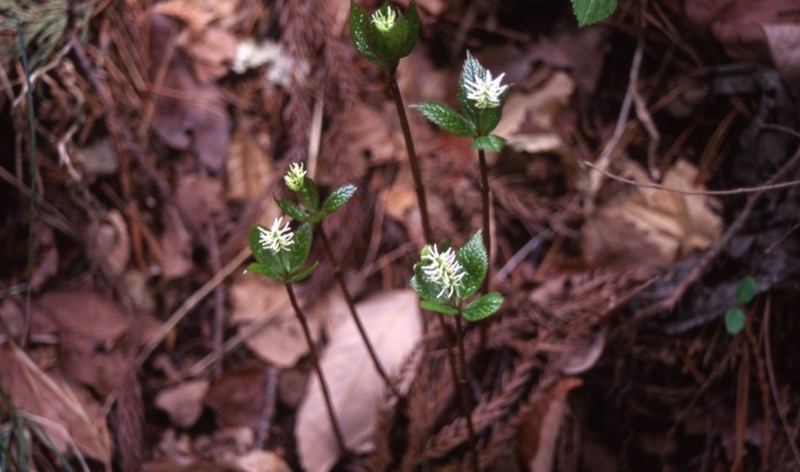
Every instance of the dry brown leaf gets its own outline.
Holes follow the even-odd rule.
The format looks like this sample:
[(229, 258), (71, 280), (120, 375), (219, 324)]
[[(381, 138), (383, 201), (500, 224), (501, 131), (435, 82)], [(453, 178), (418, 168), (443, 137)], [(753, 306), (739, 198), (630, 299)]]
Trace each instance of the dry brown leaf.
[[(215, 84), (201, 82), (191, 71), (192, 66), (182, 54), (165, 46), (172, 43), (172, 38), (180, 33), (181, 27), (174, 20), (157, 13), (150, 13), (149, 18), (150, 33), (148, 57), (151, 80), (156, 81), (162, 69), (162, 61), (170, 59), (162, 81), (154, 91), (157, 97), (157, 104), (151, 125), (152, 130), (170, 147), (180, 150), (191, 150), (207, 168), (213, 171), (221, 170), (229, 139), (229, 119), (222, 93)], [(171, 57), (164, 56), (171, 52)]]
[(800, 25), (796, 24), (768, 24), (763, 26), (764, 31), (766, 36), (772, 60), (781, 76), (795, 91), (800, 93)]
[[(649, 188), (627, 187), (589, 216), (582, 230), (583, 257), (596, 264), (602, 261), (623, 265), (638, 265), (644, 262), (656, 264), (671, 262), (708, 247), (719, 235), (722, 229), (722, 220), (713, 209), (719, 206), (718, 201), (712, 197), (700, 195), (687, 195)], [(703, 190), (693, 183), (697, 175), (697, 169), (687, 161), (681, 160), (666, 172), (662, 183), (666, 187), (690, 191)], [(652, 183), (645, 170), (633, 161), (621, 158), (618, 162), (622, 174), (642, 183)]]
[(224, 372), (222, 376), (214, 381), (207, 393), (203, 402), (216, 412), (217, 424), (223, 428), (233, 428), (246, 427), (252, 431), (263, 427), (267, 378), (267, 373), (265, 368), (250, 369)]
[(704, 33), (711, 33), (723, 47), (728, 55), (740, 61), (761, 63), (770, 61), (770, 54), (764, 29), (765, 25), (796, 22), (800, 15), (800, 8), (795, 0), (687, 0), (684, 6), (687, 18), (699, 30)]
[(520, 450), (523, 460), (528, 466), (528, 470), (532, 472), (551, 472), (556, 449), (557, 441), (566, 411), (566, 397), (570, 390), (581, 385), (582, 380), (572, 377), (561, 380), (541, 397), (536, 402), (529, 414), (522, 421), (519, 432)]
[(226, 169), (227, 187), (226, 197), (230, 200), (254, 200), (259, 197), (269, 182), (269, 177), (272, 172), (271, 162), (265, 150), (266, 146), (261, 145), (243, 126), (239, 126), (233, 136), (228, 151), (226, 159)]
[(209, 388), (209, 382), (206, 380), (190, 380), (177, 385), (171, 388), (160, 391), (156, 397), (154, 402), (156, 406), (168, 414), (173, 424), (181, 428), (188, 428), (195, 424), (202, 414), (203, 404), (203, 400)]
[(159, 242), (163, 251), (163, 259), (161, 262), (161, 277), (166, 281), (186, 276), (193, 269), (193, 262), (191, 257), (192, 247), (192, 241), (191, 236), (183, 225), (179, 218), (175, 213), (166, 210), (162, 213), (163, 217), (164, 232), (159, 236)]
[(524, 94), (509, 94), (503, 110), (503, 118), (493, 133), (511, 138), (515, 133), (519, 132), (521, 126), (527, 121), (542, 129), (548, 129), (552, 126), (556, 113), (568, 103), (575, 89), (575, 83), (570, 76), (562, 72), (557, 72), (552, 74), (544, 84), (532, 92)]
[(205, 228), (209, 224), (221, 225), (225, 221), (229, 221), (222, 195), (223, 189), (221, 180), (207, 175), (186, 173), (182, 175), (175, 193), (176, 200), (183, 212), (195, 227), (199, 229)]
[[(247, 346), (262, 359), (278, 367), (291, 367), (304, 355), (309, 351), (299, 323), (294, 313), (291, 309), (285, 287), (277, 282), (254, 274), (245, 274), (234, 279), (231, 289), (231, 298), (233, 306), (232, 323), (241, 324), (240, 330), (248, 330), (257, 326), (262, 327), (246, 339)], [(313, 333), (319, 333), (319, 320), (309, 310), (309, 324)]]
[(44, 431), (59, 450), (66, 453), (73, 452), (75, 447), (82, 454), (100, 461), (109, 471), (111, 467), (111, 441), (105, 420), (100, 414), (100, 405), (84, 390), (68, 384), (63, 380), (48, 374), (38, 368), (26, 353), (10, 342), (0, 344), (0, 384), (17, 410), (27, 413)]
[(191, 64), (195, 76), (200, 83), (211, 83), (227, 74), (236, 56), (237, 39), (224, 29), (212, 26), (205, 29), (201, 36), (195, 40), (187, 42), (186, 49), (193, 60)]
[(241, 455), (236, 456), (230, 455), (222, 457), (217, 463), (221, 466), (239, 472), (290, 472), (291, 470), (281, 457), (272, 452), (260, 450), (254, 450)]
[[(374, 367), (355, 325), (347, 314), (338, 313), (336, 318), (346, 316), (345, 320), (331, 331), (331, 340), (321, 358), (321, 367), (330, 391), (334, 408), (347, 446), (354, 450), (361, 450), (368, 446), (384, 390), (384, 384)], [(416, 294), (411, 289), (378, 293), (358, 304), (357, 310), (379, 358), (390, 376), (397, 373), (421, 337), (422, 332), (421, 315)], [(300, 459), (306, 470), (321, 471), (328, 470), (337, 462), (340, 452), (336, 443), (324, 404), (318, 378), (312, 375), (307, 396), (299, 411), (295, 431)]]
[(353, 153), (360, 155), (369, 155), (371, 163), (378, 165), (394, 161), (399, 158), (398, 151), (390, 125), (379, 111), (364, 105), (357, 105), (342, 116), (346, 138)]
[(128, 227), (122, 214), (116, 210), (109, 210), (104, 216), (91, 227), (88, 235), (91, 241), (89, 248), (95, 259), (103, 266), (103, 273), (115, 276), (120, 275), (125, 269), (129, 261), (131, 252), (130, 239)]

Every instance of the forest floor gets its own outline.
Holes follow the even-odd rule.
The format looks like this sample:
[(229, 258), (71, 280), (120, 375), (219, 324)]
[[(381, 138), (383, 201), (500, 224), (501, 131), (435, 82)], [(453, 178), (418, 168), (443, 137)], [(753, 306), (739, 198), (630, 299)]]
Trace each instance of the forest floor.
[[(467, 394), (476, 441), (472, 445), (448, 360), (454, 322), (421, 310), (408, 281), (425, 242), (461, 247), (482, 225), (482, 198), (478, 157), (468, 141), (433, 127), (416, 109), (407, 109), (425, 184), (434, 241), (426, 241), (400, 123), (382, 70), (356, 53), (348, 32), (349, 1), (192, 0), (87, 2), (1, 0), (0, 10), (0, 261), (0, 470), (242, 471), (325, 470), (469, 470), (475, 460), (487, 471), (800, 471), (800, 317), (792, 313), (800, 303), (800, 106), (800, 8), (792, 0), (622, 0), (610, 19), (579, 30), (568, 1), (417, 0), (422, 33), (412, 54), (400, 61), (397, 77), (406, 106), (433, 100), (456, 107), (459, 76), (467, 51), (510, 86), (496, 134), (506, 139), (502, 152), (488, 154), (491, 240), (490, 286), (506, 298), (497, 315), (466, 325)], [(274, 197), (291, 198), (282, 176), (300, 161), (325, 195), (344, 183), (356, 185), (354, 197), (323, 223), (369, 338), (401, 394), (392, 396), (373, 367), (317, 239), (310, 250), (319, 267), (295, 288), (306, 312), (349, 454), (337, 448), (306, 342), (283, 285), (244, 270), (252, 259), (247, 233), (256, 222), (269, 227), (280, 211)]]

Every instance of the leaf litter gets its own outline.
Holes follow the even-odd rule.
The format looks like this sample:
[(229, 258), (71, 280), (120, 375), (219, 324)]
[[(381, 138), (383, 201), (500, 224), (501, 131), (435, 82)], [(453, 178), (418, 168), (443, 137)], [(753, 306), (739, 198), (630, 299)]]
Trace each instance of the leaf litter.
[[(208, 3), (172, 0), (149, 7), (137, 2), (93, 7), (85, 43), (67, 43), (74, 54), (55, 52), (41, 63), (35, 81), (39, 179), (31, 274), (26, 264), (29, 185), (21, 68), (4, 56), (0, 78), (4, 150), (0, 216), (3, 225), (0, 386), (20, 412), (38, 420), (63, 453), (85, 459), (99, 471), (115, 461), (121, 470), (310, 470), (345, 469), (363, 461), (372, 469), (464, 469), (467, 437), (446, 365), (442, 327), (423, 323), (407, 290), (408, 258), (423, 241), (401, 135), (377, 70), (355, 58), (343, 32), (347, 3), (310, 2), (308, 8), (245, 0)], [(485, 470), (612, 470), (624, 463), (643, 471), (660, 466), (777, 470), (797, 467), (796, 339), (800, 329), (790, 309), (796, 305), (798, 205), (792, 187), (759, 189), (766, 182), (798, 179), (791, 159), (797, 145), (797, 7), (788, 1), (619, 2), (618, 12), (605, 23), (578, 31), (567, 5), (445, 1), (419, 1), (424, 35), (413, 55), (401, 62), (399, 78), (406, 104), (450, 100), (466, 46), (494, 72), (514, 82), (500, 129), (510, 145), (490, 158), (497, 257), (505, 266), (495, 283), (509, 301), (498, 321), (466, 331), (480, 463)], [(401, 402), (387, 397), (348, 321), (339, 321), (332, 270), (323, 266), (302, 290), (345, 431), (360, 457), (341, 458), (332, 443), (304, 345), (282, 289), (234, 268), (250, 223), (271, 221), (283, 171), (318, 141), (321, 145), (310, 166), (326, 187), (354, 181), (359, 199), (330, 228), (369, 331), (406, 385)], [(438, 234), (459, 240), (480, 225), (480, 197), (474, 160), (464, 140), (450, 138), (411, 114)], [(756, 279), (759, 294), (744, 307), (746, 323), (739, 335), (728, 335), (721, 319), (745, 276)], [(237, 47), (247, 42), (274, 47), (271, 59), (233, 70)], [(608, 173), (643, 186), (597, 176), (588, 166), (608, 148)], [(739, 188), (744, 192), (711, 197), (697, 192)], [(141, 348), (158, 341), (157, 351), (141, 359)], [(22, 292), (28, 282), (34, 294), (29, 310)], [(635, 49), (642, 50), (641, 66), (632, 74)], [(590, 175), (601, 185), (586, 193)]]

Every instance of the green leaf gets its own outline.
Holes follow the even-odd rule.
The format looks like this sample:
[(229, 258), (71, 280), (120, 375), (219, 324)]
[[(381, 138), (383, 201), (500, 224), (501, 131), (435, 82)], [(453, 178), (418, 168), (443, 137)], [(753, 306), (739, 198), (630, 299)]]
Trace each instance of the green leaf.
[[(481, 109), (477, 108), (472, 100), (467, 98), (467, 90), (466, 83), (471, 82), (480, 81), (485, 77), (486, 71), (468, 50), (466, 59), (462, 67), (462, 71), (459, 78), (458, 87), (458, 97), (460, 109), (466, 118), (477, 125), (479, 132), (478, 121)], [(478, 133), (480, 134), (489, 134), (488, 133)]]
[(377, 55), (370, 44), (368, 38), (370, 27), (370, 18), (366, 10), (351, 0), (349, 19), (349, 26), (351, 38), (355, 48), (360, 54), (370, 61), (381, 67), (386, 67), (386, 62)]
[(356, 191), (356, 187), (351, 184), (344, 184), (333, 191), (325, 200), (322, 206), (322, 209), (325, 214), (331, 214), (343, 206), (352, 196)]
[(308, 277), (318, 265), (318, 261), (317, 261), (300, 270), (292, 274), (289, 278), (288, 282), (293, 283), (298, 282)]
[(497, 292), (490, 292), (472, 301), (466, 306), (462, 313), (463, 317), (470, 321), (476, 321), (487, 317), (495, 313), (501, 306), (505, 298)]
[(429, 300), (421, 300), (420, 305), (423, 309), (434, 312), (453, 315), (458, 314), (458, 310), (455, 308), (449, 305), (435, 301)]
[(310, 212), (319, 209), (319, 191), (315, 182), (311, 179), (307, 177), (304, 177), (303, 184), (301, 188), (296, 192), (295, 192), (301, 204)]
[(282, 275), (274, 271), (268, 266), (264, 264), (258, 262), (254, 262), (249, 264), (247, 269), (248, 271), (272, 278), (279, 281), (283, 282), (284, 280)]
[(573, 11), (580, 27), (584, 27), (591, 24), (599, 22), (605, 19), (615, 11), (617, 4), (616, 0), (572, 0)]
[(486, 250), (483, 243), (481, 230), (477, 230), (462, 248), (457, 252), (456, 259), (462, 266), (466, 273), (461, 282), (461, 286), (456, 288), (457, 295), (460, 299), (464, 299), (475, 293), (482, 284), (488, 269), (488, 258)]
[(308, 220), (309, 214), (300, 208), (292, 202), (286, 199), (280, 198), (282, 199), (276, 199), (276, 202), (283, 212), (289, 216), (293, 219), (302, 222)]
[(294, 232), (293, 243), (287, 250), (282, 252), (279, 256), (285, 255), (284, 260), (286, 270), (290, 273), (293, 273), (307, 260), (311, 245), (313, 233), (311, 224), (303, 222)]
[(470, 147), (474, 149), (482, 149), (491, 151), (496, 152), (500, 152), (505, 142), (504, 138), (494, 135), (487, 135), (485, 136), (479, 136), (474, 139), (471, 144)]
[(737, 286), (735, 295), (736, 303), (740, 305), (744, 305), (752, 301), (757, 291), (756, 280), (751, 276), (746, 276), (740, 280)]
[(745, 315), (742, 310), (737, 307), (729, 307), (725, 314), (725, 326), (728, 333), (732, 335), (738, 334), (742, 330), (744, 326), (745, 320)]
[(410, 107), (417, 109), (427, 118), (436, 125), (448, 132), (457, 136), (470, 137), (475, 135), (475, 127), (463, 116), (448, 106), (435, 102), (424, 102)]

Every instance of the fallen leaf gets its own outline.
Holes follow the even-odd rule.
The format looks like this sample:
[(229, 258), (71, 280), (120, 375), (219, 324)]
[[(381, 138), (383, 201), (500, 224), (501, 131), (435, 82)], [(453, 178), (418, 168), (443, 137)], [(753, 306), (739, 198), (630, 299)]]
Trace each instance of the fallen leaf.
[(240, 124), (237, 128), (231, 140), (225, 162), (226, 168), (226, 197), (230, 200), (254, 200), (259, 197), (267, 186), (272, 169), (271, 162), (265, 150), (268, 146), (261, 145), (251, 133)]
[(281, 457), (272, 452), (260, 450), (253, 450), (242, 455), (236, 456), (229, 455), (222, 458), (218, 461), (218, 465), (235, 470), (238, 472), (290, 472), (291, 470)]
[(17, 410), (28, 414), (31, 421), (36, 422), (49, 438), (57, 449), (65, 453), (74, 452), (73, 445), (82, 454), (97, 460), (104, 464), (107, 470), (111, 470), (111, 441), (105, 420), (100, 414), (101, 407), (86, 390), (68, 384), (58, 377), (52, 376), (39, 369), (26, 353), (10, 342), (6, 342), (0, 345), (0, 384)]
[[(248, 273), (237, 277), (232, 284), (231, 289), (232, 311), (231, 322), (240, 325), (240, 331), (257, 330), (246, 338), (246, 344), (257, 355), (269, 363), (278, 367), (291, 367), (309, 350), (300, 324), (290, 306), (285, 287), (277, 282), (258, 275)], [(320, 324), (317, 318), (308, 313), (309, 323), (312, 333), (318, 333)]]
[(229, 221), (222, 195), (223, 191), (223, 186), (220, 179), (206, 175), (198, 174), (183, 174), (180, 179), (175, 195), (176, 200), (185, 215), (196, 228), (200, 229), (204, 228), (209, 224), (220, 225), (225, 221)]
[(151, 124), (152, 130), (170, 147), (179, 150), (191, 150), (208, 169), (218, 172), (222, 167), (224, 157), (227, 151), (230, 122), (222, 94), (217, 85), (212, 83), (204, 83), (195, 77), (191, 69), (192, 64), (178, 51), (171, 49), (172, 57), (164, 58), (169, 49), (164, 46), (172, 43), (172, 38), (180, 34), (181, 27), (176, 21), (157, 13), (151, 13), (149, 17), (150, 35), (149, 66), (152, 81), (160, 74), (162, 61), (170, 59), (162, 81), (154, 91), (157, 97), (156, 107)]
[(259, 430), (262, 426), (264, 414), (267, 379), (267, 372), (265, 368), (250, 369), (224, 372), (222, 376), (214, 381), (208, 391), (203, 401), (216, 412), (217, 424), (223, 428), (240, 427), (244, 426), (253, 430)]
[[(368, 446), (385, 388), (383, 381), (376, 371), (355, 325), (347, 314), (338, 313), (337, 317), (347, 316), (342, 323), (332, 329), (330, 336), (331, 340), (320, 360), (322, 369), (331, 394), (333, 406), (347, 446), (354, 450), (361, 450)], [(412, 290), (399, 290), (377, 294), (357, 304), (357, 312), (384, 368), (390, 376), (397, 373), (421, 337), (422, 328), (418, 298)], [(306, 470), (321, 471), (328, 470), (338, 461), (339, 452), (325, 406), (318, 378), (312, 375), (307, 396), (300, 408), (295, 431), (301, 463)]]
[(209, 382), (206, 380), (190, 380), (182, 383), (168, 389), (163, 390), (158, 393), (155, 399), (155, 405), (168, 414), (173, 424), (181, 428), (188, 428), (195, 424), (202, 414), (203, 404), (203, 399), (209, 389)]
[(796, 24), (768, 24), (763, 26), (773, 63), (781, 76), (796, 92), (800, 93), (800, 25)]
[(544, 472), (551, 471), (556, 451), (557, 441), (566, 411), (566, 397), (571, 390), (581, 385), (582, 381), (578, 378), (568, 377), (561, 380), (543, 394), (535, 403), (528, 414), (522, 418), (519, 434), (520, 450), (524, 463), (528, 466), (527, 470), (534, 472)]
[[(721, 217), (713, 210), (719, 206), (718, 200), (705, 195), (687, 195), (650, 188), (628, 186), (619, 192), (587, 218), (582, 230), (582, 243), (585, 258), (594, 263), (604, 261), (622, 265), (637, 265), (645, 261), (656, 264), (672, 262), (708, 247), (721, 233), (723, 225)], [(666, 172), (662, 183), (665, 187), (689, 191), (703, 190), (693, 182), (697, 175), (697, 169), (687, 161), (681, 160)], [(638, 182), (652, 183), (645, 170), (633, 161), (621, 158), (618, 163), (622, 174)]]

